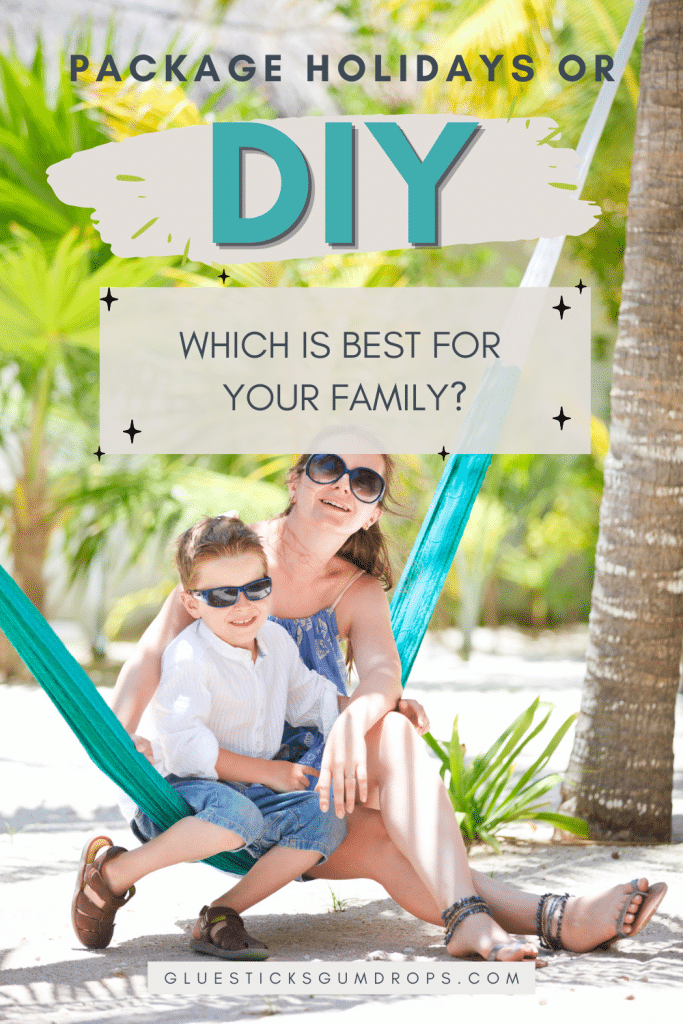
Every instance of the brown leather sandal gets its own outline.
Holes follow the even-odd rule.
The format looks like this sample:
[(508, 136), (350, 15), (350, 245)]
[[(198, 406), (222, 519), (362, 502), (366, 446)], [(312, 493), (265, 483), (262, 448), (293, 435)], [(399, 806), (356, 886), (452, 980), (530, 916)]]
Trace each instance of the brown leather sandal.
[[(112, 940), (115, 913), (130, 900), (135, 893), (135, 886), (131, 888), (125, 896), (117, 896), (111, 892), (101, 873), (103, 865), (125, 851), (122, 847), (113, 846), (109, 838), (101, 836), (86, 842), (80, 861), (77, 882), (72, 903), (72, 924), (79, 941), (88, 948), (99, 949), (107, 947)], [(87, 886), (103, 900), (103, 906), (98, 906), (84, 891)]]
[[(200, 935), (198, 939), (192, 936), (190, 946), (193, 951), (231, 960), (251, 961), (264, 960), (269, 957), (268, 946), (249, 935), (244, 927), (242, 918), (231, 908), (223, 906), (208, 907), (204, 906), (201, 911), (197, 923)], [(217, 924), (222, 925), (215, 931), (212, 939), (212, 929)]]

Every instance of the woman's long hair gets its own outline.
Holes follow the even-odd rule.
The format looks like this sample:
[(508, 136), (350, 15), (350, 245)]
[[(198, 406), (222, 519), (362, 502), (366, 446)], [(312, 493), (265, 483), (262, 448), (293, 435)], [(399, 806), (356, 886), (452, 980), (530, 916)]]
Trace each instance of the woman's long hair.
[[(371, 525), (367, 530), (361, 528), (351, 535), (336, 553), (338, 557), (345, 560), (363, 570), (381, 582), (385, 590), (389, 590), (393, 585), (393, 576), (389, 554), (384, 536), (380, 528), (381, 519)], [(400, 507), (392, 493), (395, 475), (395, 463), (390, 455), (383, 454), (385, 489), (383, 496), (378, 504), (384, 511), (397, 512)], [(302, 475), (311, 454), (302, 454), (289, 472), (289, 477)], [(281, 515), (285, 516), (289, 514), (293, 506), (292, 500)]]

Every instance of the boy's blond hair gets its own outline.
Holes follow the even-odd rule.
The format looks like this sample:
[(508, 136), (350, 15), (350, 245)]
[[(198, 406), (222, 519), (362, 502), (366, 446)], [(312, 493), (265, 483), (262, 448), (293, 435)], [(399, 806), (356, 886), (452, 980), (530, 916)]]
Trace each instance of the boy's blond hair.
[(255, 554), (262, 562), (265, 577), (268, 572), (267, 561), (261, 541), (255, 532), (247, 526), (236, 516), (221, 515), (216, 517), (207, 517), (188, 529), (177, 539), (175, 547), (175, 563), (183, 588), (187, 591), (195, 588), (200, 568), (203, 563), (216, 558)]

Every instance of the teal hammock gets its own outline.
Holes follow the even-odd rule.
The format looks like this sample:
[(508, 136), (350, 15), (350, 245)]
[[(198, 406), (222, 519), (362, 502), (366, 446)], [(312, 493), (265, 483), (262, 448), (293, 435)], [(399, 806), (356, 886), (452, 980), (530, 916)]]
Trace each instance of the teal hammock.
[[(0, 567), (0, 627), (57, 708), (96, 765), (164, 830), (191, 812), (189, 806), (134, 747), (132, 741), (84, 671), (12, 578)], [(392, 600), (391, 618), (402, 664), (402, 684), (406, 681), (490, 461), (490, 455), (452, 456), (447, 465)], [(247, 853), (239, 852), (220, 854), (207, 860), (214, 867), (244, 875), (255, 862)]]

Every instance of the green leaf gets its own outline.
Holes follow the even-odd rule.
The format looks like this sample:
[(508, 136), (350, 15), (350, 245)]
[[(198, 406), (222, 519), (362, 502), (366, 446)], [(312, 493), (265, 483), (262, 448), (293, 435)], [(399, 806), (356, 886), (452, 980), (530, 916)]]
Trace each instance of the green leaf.
[(423, 733), (423, 739), (442, 762), (443, 766), (448, 766), (450, 762), (449, 754), (433, 736), (430, 732)]
[(497, 854), (501, 854), (501, 847), (499, 842), (495, 839), (494, 835), (481, 825), (478, 826), (477, 834), (479, 838), (493, 848)]
[[(495, 758), (491, 758), (489, 750), (483, 759), (487, 769), (481, 772), (481, 779), (490, 778), (489, 791), (497, 785), (501, 777), (509, 777), (511, 766), (518, 753), (528, 741), (519, 742), (531, 726), (539, 702), (539, 697), (532, 703), (495, 742), (491, 749), (499, 751)], [(507, 739), (505, 745), (500, 749), (503, 739)]]
[(534, 782), (512, 801), (507, 798), (500, 803), (488, 820), (497, 824), (505, 821), (531, 818), (530, 810), (534, 807), (547, 806), (547, 804), (534, 804), (535, 800), (542, 796), (562, 781), (562, 776), (558, 773), (554, 773)]
[(243, 264), (226, 264), (224, 268), (234, 282), (246, 287), (264, 287), (268, 286), (268, 279), (265, 271), (260, 264), (248, 263)]
[(169, 578), (162, 581), (153, 587), (127, 594), (115, 602), (104, 623), (103, 630), (108, 639), (116, 639), (129, 616), (142, 608), (152, 606), (159, 607), (177, 585), (177, 580)]
[(489, 796), (485, 795), (484, 800), (489, 799), (492, 804), (497, 800), (505, 785), (512, 774), (515, 762), (517, 758), (526, 745), (534, 739), (546, 725), (553, 709), (550, 709), (542, 719), (528, 735), (521, 737), (519, 743), (509, 755), (507, 759), (502, 766), (499, 777), (500, 781), (496, 787), (495, 792)]
[(67, 218), (51, 205), (37, 199), (34, 194), (18, 184), (0, 180), (0, 214), (4, 214), (8, 220), (17, 220), (55, 234), (61, 234), (68, 230), (72, 223)]
[(510, 798), (515, 796), (547, 763), (568, 730), (578, 717), (578, 711), (569, 716), (550, 741), (540, 756), (520, 778), (509, 795)]
[(477, 755), (468, 766), (465, 762), (459, 736), (458, 717), (454, 719), (451, 744), (439, 743), (430, 736), (426, 741), (442, 762), (442, 778), (448, 765), (450, 772), (449, 796), (463, 835), (468, 840), (481, 839), (499, 852), (500, 846), (494, 835), (508, 822), (537, 820), (566, 821), (575, 834), (583, 834), (581, 820), (568, 818), (543, 810), (548, 805), (537, 801), (562, 780), (562, 774), (552, 773), (539, 779), (539, 774), (577, 716), (571, 715), (554, 734), (540, 755), (515, 783), (511, 783), (515, 757), (547, 726), (552, 710), (551, 706), (539, 722), (534, 725), (534, 717), (541, 700), (537, 697), (501, 734), (483, 755)]
[[(513, 735), (516, 737), (519, 730), (519, 736), (528, 728), (528, 724), (532, 721), (537, 707), (540, 702), (540, 698), (536, 698), (532, 705), (516, 718), (513, 722), (497, 739), (483, 756), (485, 761), (489, 763), (493, 762), (500, 749), (508, 738)], [(515, 737), (510, 745), (509, 741), (502, 752), (499, 756), (504, 757), (514, 745), (518, 741)]]
[(540, 812), (535, 815), (535, 820), (545, 821), (564, 831), (568, 832), (582, 838), (589, 838), (589, 826), (586, 820), (553, 812)]
[(450, 757), (451, 789), (452, 801), (455, 797), (454, 807), (458, 810), (467, 810), (464, 785), (466, 775), (463, 754), (461, 747), (458, 730), (458, 716), (456, 715), (453, 724), (452, 736), (449, 749)]
[(178, 526), (179, 532), (187, 528), (199, 519), (208, 515), (218, 515), (235, 508), (245, 522), (257, 522), (279, 513), (285, 505), (286, 493), (282, 487), (271, 483), (233, 476), (228, 476), (198, 467), (190, 467), (185, 470), (173, 489), (173, 495), (182, 503), (184, 510)]

